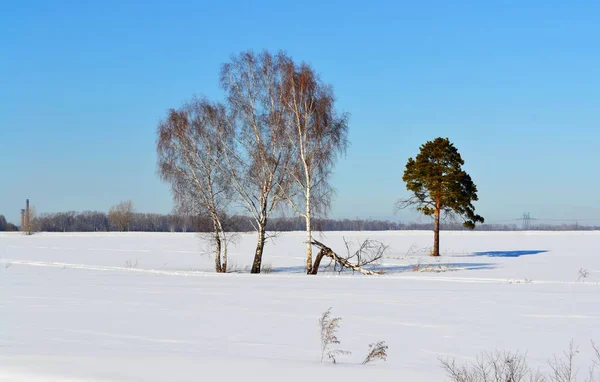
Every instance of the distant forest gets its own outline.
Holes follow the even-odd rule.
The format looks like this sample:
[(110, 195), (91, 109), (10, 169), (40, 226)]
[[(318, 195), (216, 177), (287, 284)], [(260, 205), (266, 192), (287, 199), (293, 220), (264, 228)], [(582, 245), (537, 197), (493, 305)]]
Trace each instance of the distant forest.
[[(55, 232), (94, 232), (123, 231), (120, 226), (113, 221), (107, 213), (96, 211), (72, 212), (47, 213), (41, 214), (36, 218), (36, 231)], [(195, 216), (193, 217), (170, 214), (140, 213), (132, 212), (128, 219), (126, 231), (139, 232), (213, 232), (212, 222), (209, 217)], [(433, 223), (405, 223), (383, 220), (361, 219), (315, 219), (314, 223), (316, 230), (325, 231), (380, 231), (403, 230), (433, 230)], [(297, 217), (275, 217), (268, 221), (267, 230), (272, 231), (303, 231), (305, 222), (303, 218)], [(227, 217), (224, 229), (229, 232), (254, 232), (253, 219), (245, 216), (235, 215)], [(586, 230), (600, 230), (600, 226), (587, 226), (574, 223), (557, 225), (545, 224), (532, 225), (529, 230), (557, 231)], [(474, 230), (481, 231), (517, 231), (522, 230), (520, 224), (481, 224)], [(6, 221), (5, 217), (0, 214), (0, 231), (15, 231), (20, 228)], [(446, 223), (441, 225), (441, 230), (453, 230), (458, 231), (467, 230), (459, 223)]]

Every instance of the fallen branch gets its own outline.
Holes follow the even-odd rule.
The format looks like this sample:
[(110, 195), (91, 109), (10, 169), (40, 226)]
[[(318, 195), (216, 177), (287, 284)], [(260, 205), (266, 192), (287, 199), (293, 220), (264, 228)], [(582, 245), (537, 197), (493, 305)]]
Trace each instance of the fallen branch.
[(320, 263), (323, 257), (328, 257), (343, 267), (345, 267), (361, 273), (367, 275), (383, 274), (383, 271), (372, 271), (364, 269), (358, 265), (353, 264), (346, 259), (336, 254), (333, 250), (322, 243), (318, 241), (313, 239), (311, 244), (320, 248), (320, 250), (316, 258), (313, 266), (309, 273), (315, 275), (318, 271)]

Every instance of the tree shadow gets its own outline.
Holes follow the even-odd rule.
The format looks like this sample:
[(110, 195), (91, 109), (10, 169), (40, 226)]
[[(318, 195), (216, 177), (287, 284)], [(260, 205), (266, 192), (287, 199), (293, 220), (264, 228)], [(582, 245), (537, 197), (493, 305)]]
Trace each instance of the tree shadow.
[(380, 270), (386, 273), (416, 272), (429, 272), (433, 273), (440, 272), (447, 272), (463, 270), (476, 270), (493, 269), (497, 266), (492, 263), (439, 263), (420, 263), (417, 269), (415, 265), (388, 265), (373, 267), (373, 270)]
[(273, 267), (271, 271), (271, 273), (306, 273), (306, 267), (304, 266), (288, 266), (286, 267)]
[[(491, 269), (495, 268), (495, 264), (491, 263), (434, 263), (421, 263), (419, 272), (429, 272), (433, 273), (440, 272), (447, 272), (463, 270), (476, 270)], [(387, 274), (388, 273), (416, 272), (415, 265), (409, 265), (379, 265), (365, 266), (364, 269), (375, 271), (382, 271)], [(306, 273), (305, 266), (289, 266), (287, 267), (273, 267), (271, 273), (291, 273), (293, 274)], [(334, 271), (331, 266), (328, 270), (322, 266), (319, 270), (319, 274), (338, 274), (338, 271)], [(352, 270), (346, 268), (342, 274), (353, 274)], [(355, 274), (359, 274), (359, 272), (354, 272)]]
[(548, 250), (510, 250), (508, 251), (494, 251), (474, 252), (472, 256), (476, 256), (499, 257), (509, 257), (513, 258), (528, 255), (533, 255), (541, 253), (548, 252)]

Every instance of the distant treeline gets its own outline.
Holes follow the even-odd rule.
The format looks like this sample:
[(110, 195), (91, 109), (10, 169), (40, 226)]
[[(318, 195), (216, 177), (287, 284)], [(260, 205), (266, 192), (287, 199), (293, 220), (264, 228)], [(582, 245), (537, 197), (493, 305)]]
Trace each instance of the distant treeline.
[(5, 231), (18, 231), (19, 229), (19, 227), (7, 221), (4, 215), (0, 215), (0, 232)]
[[(108, 213), (96, 211), (72, 212), (47, 213), (39, 215), (36, 219), (37, 230), (48, 232), (95, 232), (118, 231), (122, 230), (110, 218)], [(213, 228), (210, 218), (201, 216), (184, 216), (172, 214), (138, 213), (133, 212), (128, 220), (127, 231), (140, 232), (212, 232)], [(433, 230), (433, 223), (403, 223), (384, 220), (360, 219), (315, 219), (314, 224), (315, 230), (326, 231), (378, 231), (401, 230)], [(296, 217), (277, 217), (269, 220), (267, 228), (271, 231), (303, 231), (305, 227), (304, 219)], [(236, 215), (226, 217), (225, 231), (234, 232), (248, 232), (255, 231), (251, 217)], [(584, 226), (577, 224), (548, 225), (533, 225), (530, 230), (557, 231), (580, 230), (600, 230), (599, 226)], [(521, 226), (514, 224), (483, 224), (476, 227), (476, 231), (516, 231), (521, 230)], [(0, 215), (0, 231), (16, 231), (19, 227), (7, 222), (4, 216)], [(440, 228), (444, 230), (466, 230), (460, 223), (445, 223)]]

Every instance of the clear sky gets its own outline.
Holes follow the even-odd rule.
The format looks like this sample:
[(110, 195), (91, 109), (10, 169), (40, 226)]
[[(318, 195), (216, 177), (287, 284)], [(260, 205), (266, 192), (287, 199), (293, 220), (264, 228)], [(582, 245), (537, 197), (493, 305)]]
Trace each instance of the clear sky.
[(169, 107), (176, 107), (195, 94), (222, 98), (218, 82), (219, 66), (233, 54), (248, 49), (285, 50), (297, 60), (308, 61), (336, 90), (339, 108), (350, 113), (350, 150), (336, 167), (333, 183), (337, 190), (331, 216), (413, 220), (411, 213), (392, 214), (395, 200), (406, 194), (401, 178), (407, 158), (416, 155), (421, 144), (436, 137), (449, 137), (460, 151), (479, 190), (478, 212), (490, 222), (517, 218), (528, 210), (534, 218), (595, 219), (600, 215), (600, 3), (596, 1), (533, 0), (523, 1), (296, 1), (50, 1), (4, 0), (0, 6), (0, 213), (15, 223), (27, 196), (41, 213), (69, 210), (105, 210), (120, 200), (131, 199), (141, 212), (169, 212), (172, 206), (169, 187), (157, 178), (155, 150), (156, 124)]

